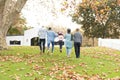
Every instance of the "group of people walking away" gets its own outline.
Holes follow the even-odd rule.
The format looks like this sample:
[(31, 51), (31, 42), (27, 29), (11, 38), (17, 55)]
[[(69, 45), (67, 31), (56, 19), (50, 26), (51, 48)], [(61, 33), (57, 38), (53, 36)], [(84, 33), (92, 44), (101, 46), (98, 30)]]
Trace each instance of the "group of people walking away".
[[(40, 51), (41, 55), (43, 53), (45, 53), (45, 45), (47, 40), (47, 53), (50, 53), (50, 51), (52, 55), (54, 51), (54, 47), (55, 43), (54, 41), (57, 36), (59, 40), (59, 49), (62, 54), (62, 49), (63, 43), (65, 43), (66, 51), (67, 58), (68, 56), (69, 58), (72, 50), (73, 45), (74, 47), (76, 58), (80, 58), (80, 49), (82, 42), (82, 36), (78, 28), (76, 30), (74, 34), (71, 34), (71, 29), (67, 29), (67, 33), (65, 35), (61, 32), (55, 33), (50, 26), (47, 31), (43, 25), (42, 28), (38, 31), (39, 41)], [(51, 51), (50, 48), (50, 43), (52, 46)], [(62, 40), (66, 39), (65, 40), (65, 41)]]

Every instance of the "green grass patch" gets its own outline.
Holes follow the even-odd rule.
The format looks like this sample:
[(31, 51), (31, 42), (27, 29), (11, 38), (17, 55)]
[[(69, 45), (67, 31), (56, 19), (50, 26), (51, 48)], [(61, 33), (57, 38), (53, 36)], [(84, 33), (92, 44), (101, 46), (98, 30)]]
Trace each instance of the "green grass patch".
[(110, 78), (112, 79), (118, 77), (120, 77), (120, 51), (114, 50), (108, 48), (100, 47), (82, 47), (81, 50), (81, 55), (79, 59), (76, 59), (75, 56), (74, 49), (72, 50), (71, 57), (69, 58), (66, 57), (66, 52), (64, 47), (62, 53), (59, 52), (59, 48), (55, 46), (55, 50), (53, 54), (51, 55), (46, 53), (41, 55), (40, 53), (39, 55), (39, 47), (37, 46), (32, 47), (26, 46), (17, 46), (15, 47), (9, 47), (9, 49), (0, 51), (0, 80), (78, 80), (82, 79), (89, 80), (87, 79), (100, 80), (98, 79), (106, 80)]

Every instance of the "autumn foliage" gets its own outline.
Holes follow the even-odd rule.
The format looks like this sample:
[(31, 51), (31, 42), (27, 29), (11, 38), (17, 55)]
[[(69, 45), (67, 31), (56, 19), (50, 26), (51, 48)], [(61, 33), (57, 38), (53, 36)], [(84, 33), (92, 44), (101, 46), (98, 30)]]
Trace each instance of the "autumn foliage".
[(76, 6), (76, 10), (75, 13), (71, 16), (73, 16), (73, 21), (77, 21), (76, 22), (83, 25), (82, 28), (84, 31), (84, 35), (91, 38), (96, 38), (100, 37), (105, 38), (119, 38), (120, 30), (120, 11), (119, 0), (83, 0), (82, 3), (78, 4), (77, 8)]

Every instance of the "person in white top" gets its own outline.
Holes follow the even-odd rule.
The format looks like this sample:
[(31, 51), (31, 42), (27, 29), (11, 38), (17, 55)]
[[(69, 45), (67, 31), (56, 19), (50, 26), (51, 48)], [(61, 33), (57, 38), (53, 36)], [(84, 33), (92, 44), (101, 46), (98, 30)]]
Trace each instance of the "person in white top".
[(59, 43), (59, 48), (61, 53), (62, 51), (62, 47), (64, 43), (63, 41), (64, 37), (64, 36), (61, 31), (60, 33), (59, 31), (58, 35)]
[(38, 32), (39, 40), (40, 53), (41, 54), (45, 52), (45, 46), (47, 34), (47, 31), (44, 27), (43, 25), (42, 28), (40, 28)]

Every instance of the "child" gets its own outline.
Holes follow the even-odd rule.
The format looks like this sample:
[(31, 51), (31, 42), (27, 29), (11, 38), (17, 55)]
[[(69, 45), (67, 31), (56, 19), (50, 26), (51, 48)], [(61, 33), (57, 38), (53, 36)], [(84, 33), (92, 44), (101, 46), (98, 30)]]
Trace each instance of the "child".
[(58, 35), (59, 41), (59, 46), (60, 52), (62, 52), (62, 48), (64, 36), (61, 31), (60, 33), (59, 31)]

